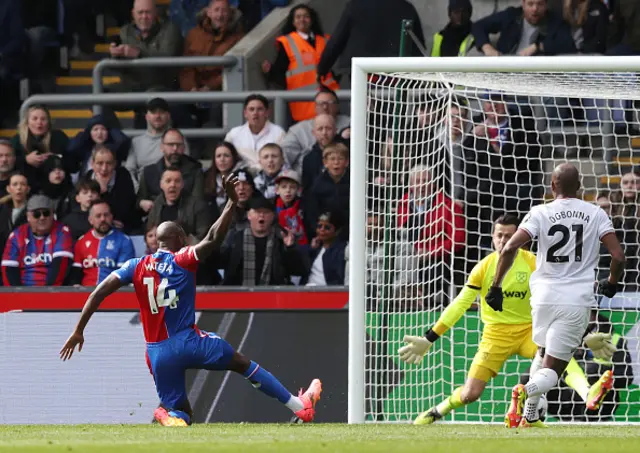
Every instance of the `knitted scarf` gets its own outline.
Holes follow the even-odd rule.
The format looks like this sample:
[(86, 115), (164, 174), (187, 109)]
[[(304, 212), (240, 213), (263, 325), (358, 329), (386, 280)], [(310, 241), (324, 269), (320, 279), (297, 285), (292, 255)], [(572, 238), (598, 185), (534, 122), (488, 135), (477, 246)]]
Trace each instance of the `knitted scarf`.
[[(255, 239), (250, 228), (245, 228), (243, 234), (243, 286), (256, 286), (256, 258)], [(261, 270), (259, 285), (268, 285), (270, 281), (275, 234), (272, 229), (268, 237), (266, 246), (264, 264)]]

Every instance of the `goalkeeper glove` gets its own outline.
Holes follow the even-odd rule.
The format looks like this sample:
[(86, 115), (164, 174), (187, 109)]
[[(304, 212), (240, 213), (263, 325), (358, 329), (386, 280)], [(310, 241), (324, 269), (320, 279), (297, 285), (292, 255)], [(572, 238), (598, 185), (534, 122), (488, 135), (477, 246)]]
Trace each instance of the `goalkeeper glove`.
[(605, 296), (609, 298), (613, 298), (615, 295), (617, 291), (617, 284), (610, 283), (608, 279), (603, 279), (599, 281), (598, 287), (598, 291)]
[(495, 286), (491, 286), (485, 298), (486, 303), (495, 311), (503, 312), (503, 299), (502, 288)]
[(399, 349), (398, 352), (400, 359), (405, 362), (411, 364), (419, 364), (432, 346), (433, 342), (429, 341), (426, 337), (405, 335), (403, 341), (408, 344)]
[(594, 358), (609, 361), (611, 360), (613, 355), (617, 350), (616, 346), (611, 343), (611, 334), (596, 332), (594, 333), (590, 333), (586, 335), (583, 341), (584, 346), (592, 351)]

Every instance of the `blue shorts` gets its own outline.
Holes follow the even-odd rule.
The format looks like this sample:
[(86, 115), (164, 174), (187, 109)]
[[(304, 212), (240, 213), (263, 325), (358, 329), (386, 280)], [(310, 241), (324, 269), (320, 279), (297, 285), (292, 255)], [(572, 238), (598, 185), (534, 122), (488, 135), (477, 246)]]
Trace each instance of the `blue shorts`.
[(191, 369), (225, 370), (234, 355), (234, 350), (231, 345), (214, 333), (194, 329), (182, 332), (164, 341), (157, 343), (147, 343), (148, 364), (154, 379), (158, 395), (162, 406), (169, 410), (174, 409), (181, 410), (188, 407), (188, 399), (186, 390), (185, 371)]

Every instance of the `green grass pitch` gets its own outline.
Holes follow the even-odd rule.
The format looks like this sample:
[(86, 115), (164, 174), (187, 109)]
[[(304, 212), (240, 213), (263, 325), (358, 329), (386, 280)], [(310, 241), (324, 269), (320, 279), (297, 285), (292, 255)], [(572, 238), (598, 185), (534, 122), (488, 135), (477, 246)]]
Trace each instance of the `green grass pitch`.
[(295, 425), (242, 424), (193, 425), (189, 428), (165, 428), (155, 425), (92, 425), (70, 426), (39, 425), (31, 426), (0, 426), (0, 452), (76, 452), (87, 453), (106, 452), (131, 453), (250, 452), (314, 453), (318, 452), (389, 453), (434, 453), (441, 452), (451, 453), (466, 452), (515, 453), (528, 452), (543, 453), (640, 452), (640, 427), (591, 425), (585, 426), (553, 426), (546, 430), (511, 430), (495, 425), (449, 425), (443, 424), (427, 427), (407, 425), (365, 425), (353, 426), (338, 424)]

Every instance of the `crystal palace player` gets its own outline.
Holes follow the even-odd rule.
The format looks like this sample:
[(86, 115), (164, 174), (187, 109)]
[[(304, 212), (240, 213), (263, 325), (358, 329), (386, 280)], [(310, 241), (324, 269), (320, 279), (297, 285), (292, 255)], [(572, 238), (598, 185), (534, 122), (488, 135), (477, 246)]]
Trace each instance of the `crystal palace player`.
[(89, 320), (104, 299), (124, 285), (133, 283), (140, 307), (141, 319), (147, 344), (147, 360), (155, 382), (161, 405), (154, 413), (154, 418), (164, 426), (185, 426), (191, 423), (192, 412), (187, 396), (185, 384), (185, 369), (231, 370), (241, 374), (262, 392), (276, 399), (291, 409), (301, 422), (311, 422), (315, 414), (315, 404), (319, 400), (322, 389), (320, 380), (314, 378), (307, 391), (296, 396), (287, 391), (279, 381), (266, 370), (237, 352), (224, 340), (213, 333), (200, 331), (195, 324), (195, 273), (199, 261), (207, 258), (222, 242), (232, 220), (234, 207), (237, 201), (234, 188), (237, 179), (222, 181), (229, 199), (222, 214), (203, 240), (195, 246), (185, 247), (186, 233), (174, 222), (163, 222), (157, 229), (158, 250), (155, 254), (127, 261), (121, 269), (115, 271), (100, 284), (89, 297), (74, 332), (70, 336), (60, 352), (62, 360), (70, 359), (76, 346), (80, 352), (84, 341), (83, 332)]
[(538, 346), (542, 360), (539, 368), (532, 367), (528, 384), (514, 387), (508, 417), (522, 417), (520, 427), (545, 427), (538, 417), (537, 407), (540, 396), (555, 386), (576, 349), (580, 344), (589, 322), (591, 308), (595, 302), (594, 288), (595, 270), (599, 254), (600, 241), (607, 247), (612, 258), (609, 278), (598, 283), (600, 292), (610, 298), (615, 295), (618, 282), (624, 268), (625, 256), (609, 218), (601, 208), (576, 198), (580, 186), (580, 174), (573, 165), (566, 163), (560, 165), (553, 171), (551, 187), (555, 200), (550, 203), (534, 207), (525, 218), (516, 233), (503, 248), (496, 269), (492, 285), (485, 299), (489, 305), (502, 309), (503, 292), (501, 286), (503, 279), (513, 264), (519, 248), (538, 237), (537, 265), (530, 281), (533, 324), (533, 340)]

